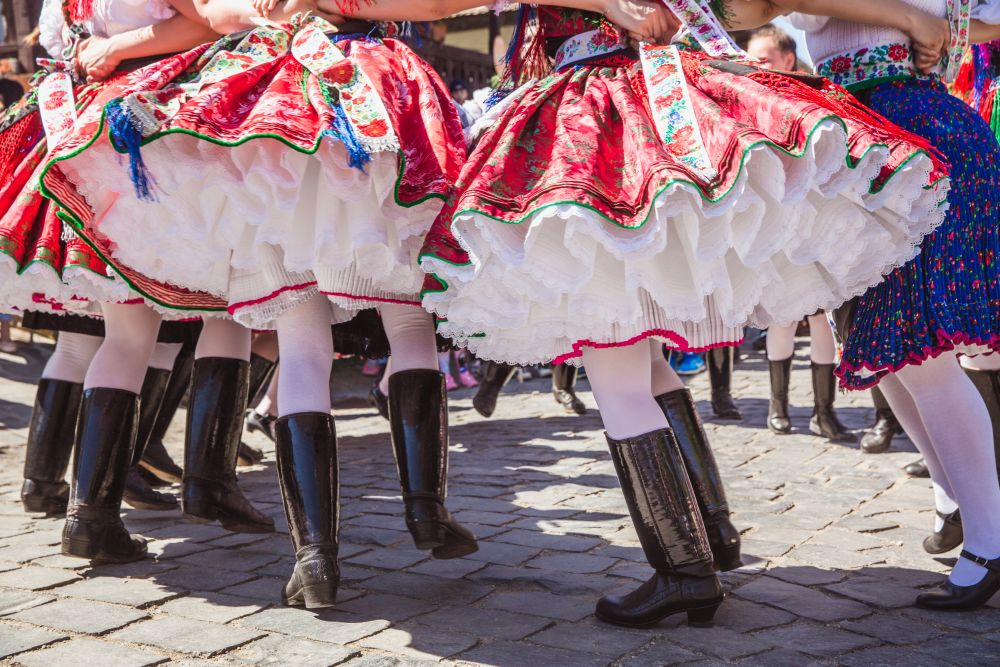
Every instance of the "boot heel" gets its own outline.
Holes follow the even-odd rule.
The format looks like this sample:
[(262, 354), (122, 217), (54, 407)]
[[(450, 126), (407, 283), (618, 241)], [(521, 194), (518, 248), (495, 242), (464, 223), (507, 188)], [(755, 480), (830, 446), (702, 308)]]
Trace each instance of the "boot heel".
[(417, 523), (411, 523), (408, 527), (416, 547), (420, 550), (430, 550), (444, 545), (447, 539), (447, 531), (445, 527), (439, 523), (433, 522), (421, 522)]
[(338, 590), (338, 582), (326, 582), (322, 583), (305, 586), (301, 589), (299, 595), (306, 609), (328, 608), (335, 606), (336, 598)]
[(720, 571), (725, 572), (731, 571), (739, 568), (743, 566), (740, 553), (740, 545), (724, 547), (714, 551), (715, 562)]
[(709, 606), (696, 609), (691, 609), (687, 611), (689, 627), (693, 627), (706, 628), (714, 626), (714, 616), (721, 605), (721, 602)]

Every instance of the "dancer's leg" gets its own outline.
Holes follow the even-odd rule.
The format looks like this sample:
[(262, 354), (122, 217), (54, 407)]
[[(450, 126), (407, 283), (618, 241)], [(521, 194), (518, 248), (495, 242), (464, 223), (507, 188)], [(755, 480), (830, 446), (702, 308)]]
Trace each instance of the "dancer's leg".
[[(386, 304), (380, 310), (392, 353), (390, 359), (391, 368), (387, 368), (386, 375), (414, 369), (433, 370), (439, 369), (433, 317), (427, 311), (415, 306), (395, 304)], [(450, 353), (442, 353), (443, 364), (440, 370), (447, 373), (450, 369)]]
[(808, 318), (810, 330), (810, 354), (812, 362), (819, 365), (828, 365), (834, 363), (836, 354), (835, 342), (832, 328), (825, 313), (819, 313)]
[(102, 309), (104, 316), (106, 333), (104, 341), (95, 355), (85, 378), (85, 389), (99, 387), (125, 390), (136, 394), (140, 392), (157, 337), (161, 320), (160, 315), (145, 305), (103, 304)]
[(766, 346), (766, 351), (768, 360), (773, 361), (779, 361), (791, 358), (794, 353), (794, 334), (797, 327), (797, 323), (783, 325), (773, 325), (767, 329)]
[(195, 360), (212, 357), (249, 361), (251, 342), (251, 330), (232, 320), (211, 317), (205, 318), (202, 331), (199, 337), (195, 352)]
[(653, 397), (652, 386), (652, 373), (648, 343), (643, 342), (635, 345), (600, 349), (588, 347), (583, 350), (583, 362), (608, 435), (614, 440), (621, 440), (668, 428), (667, 419)]
[(41, 375), (41, 379), (58, 380), (82, 385), (87, 371), (103, 340), (101, 337), (67, 332), (61, 332), (56, 343), (55, 349), (46, 364)]
[(658, 396), (685, 388), (684, 384), (680, 377), (671, 366), (663, 352), (662, 344), (658, 340), (650, 338), (649, 346), (651, 365), (651, 388), (653, 396)]
[(154, 347), (149, 363), (149, 367), (161, 370), (172, 371), (175, 362), (178, 355), (183, 347), (183, 343), (157, 343)]
[(279, 353), (283, 370), (278, 379), (278, 392), (280, 396), (279, 416), (309, 412), (329, 413), (331, 408), (330, 387), (330, 377), (334, 352), (332, 338), (330, 334), (331, 314), (330, 304), (325, 297), (318, 296), (282, 314), (277, 321)]

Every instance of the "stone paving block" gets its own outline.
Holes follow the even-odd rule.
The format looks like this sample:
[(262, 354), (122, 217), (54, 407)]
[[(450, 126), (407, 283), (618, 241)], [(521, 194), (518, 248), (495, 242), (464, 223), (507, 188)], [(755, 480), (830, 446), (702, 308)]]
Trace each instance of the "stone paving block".
[(560, 572), (581, 573), (597, 573), (606, 571), (619, 561), (615, 559), (588, 554), (572, 553), (556, 553), (548, 552), (527, 562), (526, 567), (555, 570)]
[(743, 633), (791, 623), (799, 618), (791, 613), (731, 596), (730, 595), (716, 613), (715, 622), (716, 626)]
[(832, 627), (826, 627), (803, 621), (794, 624), (768, 629), (755, 634), (754, 638), (784, 648), (827, 659), (834, 659), (844, 653), (871, 646), (878, 641), (872, 638)]
[(364, 617), (387, 620), (393, 623), (435, 610), (439, 606), (435, 603), (394, 595), (374, 593), (358, 597), (345, 603), (338, 600), (338, 609)]
[(410, 573), (393, 572), (374, 577), (364, 582), (364, 587), (372, 591), (401, 595), (420, 600), (443, 602), (454, 605), (468, 605), (490, 594), (495, 587), (462, 580), (450, 580)]
[(360, 652), (356, 649), (300, 638), (294, 638), (283, 635), (270, 635), (262, 639), (240, 648), (236, 653), (242, 663), (260, 666), (272, 665), (280, 667), (309, 667), (338, 665), (358, 656)]
[[(840, 656), (837, 663), (849, 667), (898, 667), (900, 663), (900, 648), (891, 646), (871, 648)], [(944, 663), (941, 659), (911, 651), (907, 651), (905, 662), (907, 667), (938, 667)], [(960, 664), (964, 666), (966, 663), (960, 661), (950, 664)]]
[(141, 579), (120, 579), (108, 577), (96, 577), (68, 585), (59, 589), (59, 595), (75, 597), (136, 607), (142, 607), (180, 596), (180, 592), (176, 591), (152, 581)]
[(547, 618), (574, 621), (578, 621), (593, 614), (595, 600), (589, 598), (554, 595), (546, 592), (530, 591), (499, 592), (483, 601), (482, 606), (486, 608), (503, 610), (516, 613), (524, 613)]
[(491, 542), (480, 542), (480, 547), (478, 551), (465, 557), (472, 560), (510, 566), (520, 565), (540, 554), (541, 549), (510, 544)]
[(181, 538), (172, 538), (167, 540), (156, 539), (152, 540), (148, 543), (148, 551), (151, 557), (156, 559), (159, 562), (172, 562), (172, 560), (211, 549), (210, 543), (187, 542)]
[(739, 660), (737, 664), (749, 667), (816, 667), (824, 663), (811, 656), (791, 650), (781, 648), (777, 648)]
[(910, 607), (901, 611), (907, 616), (940, 626), (950, 627), (973, 633), (987, 633), (1000, 629), (1000, 616), (995, 609), (986, 608), (980, 610), (957, 613), (943, 613), (914, 607)]
[(406, 624), (386, 629), (379, 633), (365, 638), (358, 642), (359, 646), (385, 651), (414, 660), (437, 660), (450, 657), (469, 649), (477, 644), (477, 638), (465, 632), (466, 628), (460, 627), (445, 631), (432, 629), (422, 625)]
[(475, 607), (459, 607), (451, 606), (431, 613), (415, 617), (409, 622), (428, 626), (434, 629), (444, 631), (456, 628), (477, 636), (481, 640), (489, 639), (520, 640), (549, 626), (553, 621), (547, 618), (523, 614), (510, 613), (494, 609), (482, 609)]
[(255, 603), (245, 598), (219, 593), (200, 593), (169, 601), (158, 609), (162, 613), (218, 623), (227, 623), (232, 620), (258, 612), (266, 608), (268, 603)]
[(454, 513), (456, 520), (463, 524), (468, 523), (479, 524), (493, 526), (503, 526), (521, 518), (514, 513), (506, 513), (490, 512), (471, 510), (462, 510)]
[(630, 667), (666, 667), (672, 665), (685, 665), (696, 664), (705, 657), (685, 648), (672, 643), (661, 637), (654, 637), (651, 644), (622, 661), (621, 664)]
[(153, 646), (172, 652), (210, 656), (243, 645), (265, 634), (256, 630), (178, 617), (161, 617), (131, 625), (110, 635), (113, 640)]
[(739, 588), (738, 593), (739, 597), (755, 602), (769, 604), (806, 618), (827, 622), (861, 617), (872, 612), (870, 608), (857, 602), (830, 597), (812, 589), (778, 580), (767, 576), (763, 576)]
[(39, 591), (54, 588), (80, 579), (79, 575), (74, 572), (60, 569), (35, 566), (25, 566), (17, 570), (0, 573), (0, 586), (8, 588), (14, 588)]
[(122, 627), (148, 615), (133, 608), (87, 600), (69, 598), (57, 600), (49, 604), (19, 612), (11, 617), (15, 620), (69, 632), (88, 634), (99, 634)]
[(456, 657), (462, 661), (501, 667), (523, 667), (527, 665), (543, 665), (547, 667), (573, 667), (604, 666), (608, 663), (605, 658), (584, 653), (523, 642), (500, 641), (475, 648)]
[(490, 566), (487, 563), (465, 559), (455, 559), (441, 560), (431, 558), (410, 568), (409, 572), (431, 576), (452, 579), (459, 579)]
[(878, 578), (855, 577), (841, 583), (824, 586), (825, 590), (876, 606), (884, 608), (900, 608), (912, 606), (920, 590)]
[(40, 595), (23, 591), (7, 590), (0, 590), (0, 616), (4, 616), (16, 613), (20, 611), (48, 603), (56, 598), (46, 595)]
[(179, 562), (190, 566), (215, 568), (229, 570), (235, 570), (252, 573), (269, 564), (279, 560), (281, 556), (259, 552), (252, 552), (239, 549), (211, 549), (213, 550), (202, 551), (180, 558)]
[[(257, 577), (257, 573), (203, 566), (185, 565), (155, 576), (156, 582), (180, 593), (184, 592), (217, 591), (234, 587), (242, 583), (252, 581)], [(223, 563), (215, 563), (221, 567)]]
[(577, 623), (558, 623), (552, 627), (531, 636), (529, 641), (539, 644), (602, 656), (610, 660), (622, 657), (651, 643), (652, 638), (647, 630), (632, 630), (607, 626), (594, 619), (587, 619)]
[(263, 611), (236, 621), (239, 626), (263, 631), (274, 632), (335, 644), (348, 644), (377, 633), (389, 627), (390, 623), (384, 620), (374, 620), (341, 612), (335, 609), (319, 610), (308, 610), (296, 608), (283, 607)]
[(551, 549), (574, 552), (585, 552), (601, 545), (602, 540), (588, 536), (562, 535), (554, 535), (536, 530), (513, 529), (498, 535), (493, 539), (495, 541), (542, 549)]
[(415, 660), (411, 658), (406, 658), (382, 654), (370, 654), (349, 660), (348, 662), (344, 663), (345, 667), (441, 667), (441, 665), (448, 665), (453, 663), (444, 663), (434, 660)]
[(724, 627), (700, 628), (688, 627), (684, 614), (678, 614), (660, 624), (669, 628), (665, 635), (669, 642), (709, 657), (730, 661), (744, 657), (759, 654), (776, 647), (778, 644), (765, 640), (758, 634), (751, 635), (739, 633)]
[(865, 618), (838, 623), (837, 627), (852, 632), (876, 638), (887, 645), (906, 645), (944, 635), (944, 630), (924, 621), (900, 614), (892, 614), (884, 613)]
[(968, 636), (952, 635), (947, 637), (942, 637), (910, 647), (912, 650), (924, 654), (940, 663), (947, 662), (966, 667), (995, 667), (998, 663), (998, 656), (1000, 656), (1000, 644), (984, 639)]
[(267, 604), (280, 602), (282, 593), (287, 580), (282, 578), (272, 577), (261, 577), (250, 581), (223, 589), (218, 591), (228, 595), (246, 598)]
[(429, 558), (429, 554), (412, 549), (373, 549), (360, 554), (346, 561), (352, 564), (367, 567), (396, 571), (404, 569)]
[(26, 667), (51, 667), (55, 665), (101, 665), (101, 667), (146, 667), (167, 662), (170, 658), (165, 655), (118, 644), (86, 638), (81, 638), (59, 643), (51, 647), (18, 656), (17, 663)]
[(4, 658), (33, 649), (48, 645), (66, 638), (65, 634), (53, 632), (39, 628), (0, 624), (0, 659)]
[(768, 576), (779, 579), (786, 582), (803, 586), (812, 586), (837, 583), (847, 578), (849, 574), (843, 571), (823, 569), (818, 567), (797, 565), (786, 566), (780, 565), (768, 570)]

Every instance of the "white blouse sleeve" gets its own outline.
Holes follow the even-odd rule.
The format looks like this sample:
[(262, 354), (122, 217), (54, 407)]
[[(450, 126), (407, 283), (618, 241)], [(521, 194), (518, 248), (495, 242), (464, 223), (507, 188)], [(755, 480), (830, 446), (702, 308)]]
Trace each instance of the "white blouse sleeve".
[(1000, 24), (1000, 0), (981, 0), (974, 3), (972, 10), (971, 18), (979, 20), (992, 25)]
[(51, 58), (60, 58), (67, 44), (64, 38), (65, 23), (62, 10), (62, 0), (44, 0), (39, 19), (39, 42)]
[(790, 23), (795, 27), (806, 32), (813, 32), (822, 29), (831, 17), (799, 13), (791, 13), (786, 16)]

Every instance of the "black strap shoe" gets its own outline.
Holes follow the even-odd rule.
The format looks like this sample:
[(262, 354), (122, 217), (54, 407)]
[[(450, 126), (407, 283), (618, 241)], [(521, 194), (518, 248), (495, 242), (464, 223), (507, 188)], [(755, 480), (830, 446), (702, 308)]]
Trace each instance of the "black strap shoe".
[(139, 396), (129, 391), (94, 387), (84, 392), (74, 460), (73, 480), (65, 525), (62, 532), (61, 551), (64, 555), (86, 558), (98, 562), (124, 563), (143, 559), (147, 551), (145, 541), (129, 535), (119, 515), (127, 475), (131, 465), (138, 421)]
[(275, 439), (278, 474), (289, 531), (296, 554), (296, 564), (292, 575), (283, 592), (283, 603), (292, 606), (303, 606), (310, 609), (329, 607), (335, 604), (340, 578), (338, 558), (339, 540), (339, 472), (334, 418), (327, 413), (298, 413), (279, 418), (275, 424)]
[(964, 533), (959, 509), (949, 514), (936, 513), (944, 521), (941, 529), (924, 539), (923, 548), (927, 553), (936, 555), (948, 552), (961, 545), (964, 540)]
[(393, 373), (390, 377), (389, 405), (391, 437), (399, 474), (406, 515), (406, 524), (418, 549), (429, 550), (436, 559), (458, 558), (476, 552), (478, 548), (475, 536), (453, 518), (445, 507), (448, 463), (448, 427), (447, 394), (443, 375), (436, 370), (407, 370)]
[(735, 356), (735, 348), (726, 346), (714, 348), (708, 351), (705, 356), (708, 368), (711, 388), (711, 406), (716, 418), (724, 420), (742, 420), (742, 415), (736, 405), (731, 393), (731, 386)]
[(195, 360), (186, 430), (184, 476), (182, 483), (182, 507), (185, 518), (202, 524), (218, 520), (226, 530), (237, 532), (262, 533), (274, 531), (274, 521), (254, 508), (238, 486), (235, 472), (248, 388), (248, 363), (237, 359), (212, 357)]
[(860, 447), (863, 452), (871, 454), (886, 453), (891, 447), (892, 439), (897, 435), (902, 434), (903, 430), (891, 410), (877, 410), (876, 415), (876, 423), (862, 436)]
[(857, 437), (846, 428), (839, 420), (833, 408), (836, 392), (836, 379), (833, 372), (835, 364), (821, 364), (811, 363), (812, 380), (814, 399), (814, 410), (810, 422), (810, 430), (813, 434), (823, 437), (832, 442), (848, 444), (857, 442)]
[(705, 524), (707, 534), (716, 565), (722, 571), (728, 571), (742, 567), (740, 552), (741, 546), (741, 534), (730, 521), (730, 512), (720, 472), (693, 398), (689, 390), (685, 388), (654, 397), (667, 417), (682, 457)]
[(575, 387), (579, 371), (577, 367), (566, 364), (557, 364), (552, 366), (552, 389), (555, 400), (569, 413), (580, 415), (585, 415), (587, 411), (586, 404), (575, 394)]
[(930, 478), (930, 473), (923, 458), (918, 460), (903, 467), (903, 470), (908, 476), (916, 478)]
[(66, 512), (70, 488), (65, 479), (73, 447), (83, 391), (83, 384), (43, 378), (39, 381), (30, 423), (26, 447), (21, 498), (25, 511), (43, 513), (47, 515), (61, 515)]
[(713, 557), (698, 504), (679, 447), (668, 428), (624, 440), (607, 439), (611, 455), (633, 523), (648, 562), (657, 573), (638, 589), (624, 596), (605, 596), (597, 604), (595, 615), (605, 622), (630, 627), (648, 627), (673, 614), (687, 612), (690, 623), (701, 626), (710, 625), (715, 612), (725, 597), (714, 569)]
[(942, 585), (940, 591), (921, 595), (916, 598), (916, 605), (922, 608), (943, 611), (964, 611), (973, 610), (983, 607), (990, 599), (1000, 591), (1000, 558), (989, 560), (975, 555), (963, 549), (960, 556), (987, 569), (984, 577), (979, 583), (969, 586), (958, 586), (949, 581)]
[(792, 357), (782, 360), (768, 361), (770, 380), (770, 389), (771, 393), (767, 423), (768, 428), (774, 433), (780, 435), (791, 434), (792, 428), (789, 412), (789, 392)]
[(481, 375), (480, 382), (477, 392), (473, 398), (473, 406), (480, 415), (486, 418), (491, 417), (495, 410), (499, 394), (508, 381), (512, 378), (517, 369), (516, 366), (490, 361), (486, 361), (481, 364)]

